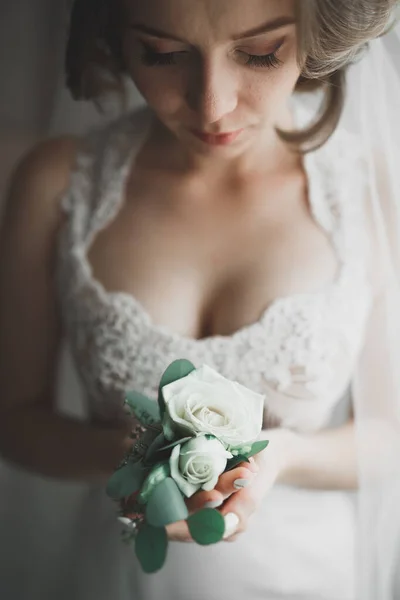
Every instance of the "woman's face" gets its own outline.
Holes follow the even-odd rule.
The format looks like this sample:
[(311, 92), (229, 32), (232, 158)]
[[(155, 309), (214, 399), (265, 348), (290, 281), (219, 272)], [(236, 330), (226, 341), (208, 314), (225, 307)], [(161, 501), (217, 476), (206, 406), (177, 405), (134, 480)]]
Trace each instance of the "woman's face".
[(254, 140), (257, 135), (278, 125), (300, 74), (296, 59), (297, 47), (295, 17), (295, 0), (123, 0), (126, 8), (123, 37), (124, 56), (132, 78), (141, 93), (163, 124), (183, 142), (207, 149), (236, 146)]

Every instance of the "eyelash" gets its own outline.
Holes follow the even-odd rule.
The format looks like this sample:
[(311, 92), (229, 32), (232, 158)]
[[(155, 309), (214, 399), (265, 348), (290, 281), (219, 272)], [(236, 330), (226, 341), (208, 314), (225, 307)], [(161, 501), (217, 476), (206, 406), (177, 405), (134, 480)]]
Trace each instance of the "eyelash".
[[(144, 51), (141, 57), (143, 63), (148, 66), (167, 66), (176, 64), (176, 56), (182, 53), (179, 52), (165, 53), (157, 53), (150, 47), (143, 43), (143, 49)], [(264, 55), (255, 55), (247, 54), (247, 60), (245, 64), (252, 67), (271, 68), (278, 68), (283, 62), (278, 58), (276, 53), (279, 49), (274, 52)]]
[(248, 54), (248, 59), (246, 65), (258, 67), (277, 68), (283, 63), (277, 56), (275, 52), (269, 54), (263, 55), (254, 55)]

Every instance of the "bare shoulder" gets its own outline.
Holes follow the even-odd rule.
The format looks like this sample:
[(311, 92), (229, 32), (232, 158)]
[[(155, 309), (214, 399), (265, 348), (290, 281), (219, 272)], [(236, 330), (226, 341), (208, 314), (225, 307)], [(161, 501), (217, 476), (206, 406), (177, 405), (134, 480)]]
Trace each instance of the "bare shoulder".
[(57, 200), (68, 185), (71, 171), (80, 142), (79, 138), (68, 136), (42, 141), (26, 154), (15, 168), (9, 183), (8, 202), (6, 208), (6, 218), (21, 214), (21, 210), (29, 212), (31, 217), (34, 213), (53, 213), (54, 217), (60, 209)]
[(61, 327), (58, 313), (56, 292), (53, 279), (56, 242), (63, 214), (60, 198), (68, 184), (79, 141), (73, 138), (60, 138), (43, 142), (31, 150), (18, 164), (11, 178), (0, 238), (0, 380), (3, 393), (0, 399), (1, 406), (15, 406), (28, 400), (52, 401), (51, 388), (55, 366)]
[(68, 137), (61, 137), (41, 142), (26, 154), (15, 168), (9, 182), (5, 206), (2, 218), (0, 240), (3, 255), (16, 255), (16, 248), (24, 248), (26, 252), (41, 251), (44, 259), (48, 258), (52, 255), (56, 239), (64, 218), (61, 202), (62, 195), (68, 186), (72, 169), (80, 142), (80, 138)]

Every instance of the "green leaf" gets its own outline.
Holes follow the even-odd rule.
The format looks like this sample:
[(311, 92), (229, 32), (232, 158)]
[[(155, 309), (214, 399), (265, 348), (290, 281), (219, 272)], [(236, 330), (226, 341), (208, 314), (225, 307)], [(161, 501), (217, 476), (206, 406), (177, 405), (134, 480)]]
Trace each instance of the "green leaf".
[(246, 457), (251, 450), (252, 446), (252, 444), (248, 444), (244, 446), (239, 446), (231, 449), (231, 453), (235, 456), (241, 455)]
[(106, 488), (106, 492), (108, 496), (114, 499), (121, 499), (129, 496), (139, 490), (145, 476), (145, 471), (140, 463), (129, 463), (122, 467), (115, 472), (108, 481)]
[(126, 394), (125, 403), (129, 406), (140, 423), (146, 427), (151, 426), (161, 421), (161, 417), (159, 408), (157, 402), (154, 401), (140, 393), (135, 391), (131, 391)]
[(162, 425), (163, 431), (165, 438), (169, 441), (174, 440), (175, 436), (175, 431), (174, 431), (172, 419), (169, 416), (168, 412), (165, 409), (162, 420)]
[(248, 458), (246, 456), (242, 455), (237, 455), (239, 456), (235, 456), (227, 461), (227, 466), (225, 470), (225, 472), (232, 470), (240, 464), (244, 462), (249, 462)]
[(175, 522), (187, 519), (189, 513), (181, 493), (175, 481), (171, 478), (167, 478), (156, 486), (149, 499), (146, 508), (146, 518), (147, 522), (155, 527), (162, 527)]
[(250, 452), (246, 453), (247, 458), (249, 458), (259, 453), (265, 449), (268, 445), (269, 443), (268, 439), (263, 441), (258, 441), (253, 443)]
[(190, 437), (185, 437), (175, 441), (167, 445), (160, 448), (160, 451), (163, 451), (172, 449), (177, 445), (181, 444), (182, 445), (187, 442), (191, 440), (195, 436), (188, 436)]
[(196, 370), (195, 366), (189, 361), (185, 359), (178, 359), (170, 364), (167, 368), (162, 376), (159, 387), (158, 401), (161, 418), (164, 414), (165, 410), (165, 402), (162, 393), (162, 388), (167, 385), (188, 375), (193, 371)]
[(138, 559), (144, 572), (150, 574), (160, 570), (164, 564), (166, 559), (168, 546), (168, 538), (165, 528), (157, 527), (153, 527), (146, 523), (140, 527), (140, 528), (135, 541), (135, 551)]
[(225, 530), (225, 523), (224, 518), (219, 511), (212, 509), (203, 509), (191, 515), (187, 520), (189, 530), (194, 541), (201, 545), (209, 545), (214, 544), (222, 540)]
[(163, 450), (166, 440), (162, 432), (156, 436), (151, 443), (148, 448), (145, 455), (145, 462), (150, 463), (155, 461), (160, 462), (159, 454), (160, 450)]
[(153, 467), (150, 472), (147, 476), (141, 488), (140, 493), (137, 499), (140, 504), (146, 504), (155, 488), (164, 480), (170, 476), (170, 469), (169, 462), (164, 462)]

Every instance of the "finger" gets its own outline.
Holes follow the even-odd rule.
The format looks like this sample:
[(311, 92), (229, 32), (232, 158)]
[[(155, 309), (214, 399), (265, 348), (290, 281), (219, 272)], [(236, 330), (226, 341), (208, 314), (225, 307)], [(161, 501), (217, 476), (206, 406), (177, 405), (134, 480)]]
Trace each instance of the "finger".
[(204, 491), (200, 491), (195, 494), (186, 502), (190, 512), (194, 512), (203, 508), (218, 508), (222, 505), (224, 500), (232, 494), (249, 485), (255, 475), (259, 471), (259, 467), (253, 458), (249, 458), (249, 463), (245, 462), (241, 463), (234, 469), (226, 473), (222, 474), (215, 489), (209, 492)]
[(221, 510), (226, 522), (225, 540), (233, 540), (236, 536), (244, 531), (247, 527), (249, 519), (255, 511), (257, 506), (257, 503), (250, 489), (243, 489), (229, 498), (225, 503)]
[(215, 489), (209, 492), (203, 491), (198, 492), (188, 499), (186, 503), (188, 507), (190, 513), (195, 512), (203, 508), (218, 508), (222, 505), (224, 500), (224, 496), (217, 490)]
[(190, 534), (186, 521), (179, 521), (179, 522), (171, 524), (166, 527), (168, 538), (171, 541), (186, 542), (184, 543), (194, 542)]
[(225, 542), (231, 543), (237, 541), (240, 537), (240, 533), (242, 532), (238, 533), (235, 532), (231, 535), (230, 535), (226, 533), (222, 541)]
[(250, 486), (256, 476), (256, 473), (251, 471), (247, 466), (239, 466), (221, 475), (215, 489), (219, 492), (226, 498), (237, 492)]

